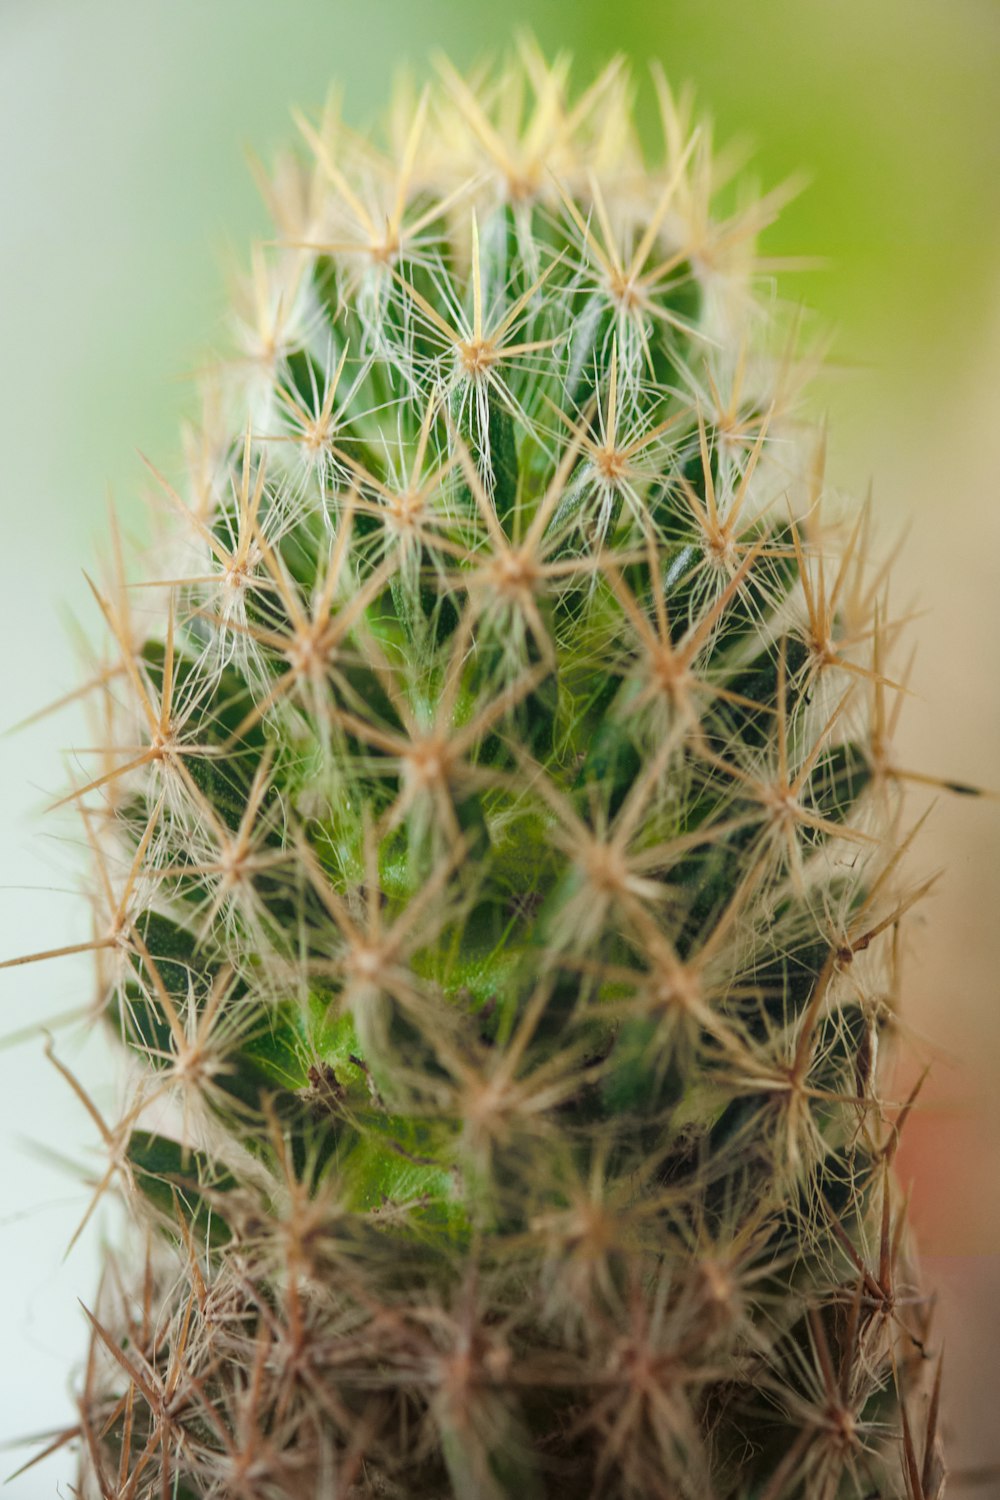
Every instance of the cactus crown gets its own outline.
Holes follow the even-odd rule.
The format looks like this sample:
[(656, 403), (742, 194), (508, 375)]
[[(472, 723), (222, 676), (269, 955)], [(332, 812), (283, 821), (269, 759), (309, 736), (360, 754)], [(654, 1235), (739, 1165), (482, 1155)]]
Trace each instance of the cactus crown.
[(893, 640), (864, 516), (840, 530), (823, 514), (823, 437), (801, 416), (801, 360), (754, 247), (781, 194), (715, 211), (726, 173), (689, 106), (656, 77), (663, 150), (653, 163), (639, 150), (623, 66), (572, 95), (566, 66), (525, 46), (509, 68), (464, 80), (447, 63), (420, 97), (401, 84), (376, 146), (327, 110), (266, 186), (277, 242), (254, 253), (232, 358), (215, 372), (179, 487), (155, 475), (171, 523), (138, 592), (117, 569), (95, 593), (114, 645), (99, 674), (102, 766), (74, 791), (95, 859), (101, 1010), (132, 1059), (129, 1101), (108, 1142), (109, 1170), (148, 1229), (145, 1275), (108, 1260), (82, 1398), (83, 1483), (93, 1495), (502, 1497), (821, 1497), (931, 1494), (939, 1460), (898, 1401), (926, 1327), (889, 1166), (899, 1126), (881, 1099), (877, 1041), (893, 1020), (901, 815), (887, 741), (896, 695), (883, 659)]

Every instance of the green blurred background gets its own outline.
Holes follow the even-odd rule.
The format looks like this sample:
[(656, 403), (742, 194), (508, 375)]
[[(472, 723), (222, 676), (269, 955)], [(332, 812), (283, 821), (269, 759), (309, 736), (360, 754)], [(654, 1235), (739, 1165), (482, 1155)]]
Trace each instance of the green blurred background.
[[(139, 447), (167, 470), (177, 461), (177, 419), (195, 406), (188, 372), (226, 337), (224, 266), (267, 229), (243, 150), (264, 158), (291, 138), (290, 105), (318, 106), (331, 82), (342, 84), (347, 118), (361, 126), (377, 115), (398, 62), (422, 71), (437, 46), (463, 65), (506, 44), (514, 27), (530, 25), (546, 50), (571, 49), (583, 79), (614, 50), (629, 53), (640, 76), (655, 55), (675, 83), (690, 79), (722, 142), (742, 138), (754, 145), (751, 172), (765, 188), (804, 168), (811, 182), (765, 239), (771, 253), (824, 257), (827, 268), (782, 278), (781, 292), (814, 306), (836, 333), (829, 370), (814, 393), (815, 410), (831, 412), (833, 481), (860, 493), (871, 479), (887, 539), (908, 523), (911, 534), (898, 571), (897, 608), (924, 607), (912, 630), (920, 650), (900, 742), (900, 759), (942, 773), (1000, 785), (1000, 419), (1000, 7), (995, 0), (630, 0), (370, 0), (0, 0), (0, 518), (3, 723), (11, 723), (75, 681), (63, 610), (94, 624), (80, 570), (99, 552), (106, 488), (111, 485), (129, 524), (141, 528)], [(914, 860), (947, 871), (909, 941), (905, 997), (919, 1055), (940, 1057), (935, 1083), (903, 1153), (932, 1274), (941, 1285), (951, 1372), (949, 1420), (956, 1466), (1000, 1458), (992, 1407), (1000, 1366), (1000, 1007), (997, 1003), (1000, 811), (993, 805), (941, 803)], [(103, 1212), (63, 1268), (59, 1259), (87, 1198), (71, 1177), (26, 1151), (24, 1137), (85, 1162), (94, 1130), (34, 1041), (0, 1054), (3, 1154), (0, 1439), (70, 1419), (66, 1369), (84, 1347), (76, 1296), (92, 1292)], [(61, 748), (82, 742), (73, 712), (0, 743), (0, 953), (83, 939), (88, 917), (72, 882), (81, 864), (73, 823), (38, 819), (44, 796), (63, 782)], [(90, 998), (89, 963), (84, 959), (0, 974), (0, 1035)], [(67, 1034), (58, 1045), (110, 1113), (116, 1102), (100, 1052)], [(62, 1456), (14, 1482), (13, 1500), (53, 1494), (73, 1469)]]

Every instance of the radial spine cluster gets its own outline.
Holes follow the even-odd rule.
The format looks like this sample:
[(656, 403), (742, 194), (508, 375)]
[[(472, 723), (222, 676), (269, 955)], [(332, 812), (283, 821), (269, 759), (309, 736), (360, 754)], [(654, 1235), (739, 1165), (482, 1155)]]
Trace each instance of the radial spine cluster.
[(823, 435), (801, 406), (806, 357), (755, 243), (784, 196), (749, 197), (689, 105), (654, 76), (661, 140), (654, 160), (639, 147), (627, 69), (614, 63), (581, 93), (528, 43), (506, 65), (463, 78), (445, 61), (424, 91), (400, 83), (378, 136), (357, 136), (330, 105), (264, 184), (275, 227), (242, 285), (232, 348), (210, 377), (182, 476), (152, 475), (158, 540), (128, 572), (118, 546), (95, 591), (109, 646), (95, 677), (96, 754), (71, 789), (93, 854), (99, 1013), (129, 1060), (121, 1119), (101, 1123), (108, 1159), (96, 1192), (120, 1190), (136, 1226), (128, 1249), (108, 1258), (80, 1392), (81, 1494), (106, 1500), (363, 1500), (826, 1500), (938, 1496), (937, 1358), (891, 1162), (911, 1101), (888, 1096), (883, 1064), (895, 1019), (900, 921), (918, 893), (900, 873), (908, 838), (889, 740), (900, 700), (884, 571), (870, 556), (866, 511), (838, 519), (823, 480)]

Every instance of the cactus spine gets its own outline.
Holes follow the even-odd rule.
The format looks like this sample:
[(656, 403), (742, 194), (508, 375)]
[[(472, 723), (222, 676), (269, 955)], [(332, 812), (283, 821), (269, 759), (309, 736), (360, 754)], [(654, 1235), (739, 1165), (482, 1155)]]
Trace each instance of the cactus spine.
[(115, 568), (95, 592), (114, 653), (99, 678), (101, 766), (72, 789), (93, 851), (101, 1009), (131, 1061), (122, 1120), (107, 1128), (108, 1173), (135, 1213), (139, 1261), (108, 1258), (81, 1395), (82, 1492), (115, 1497), (616, 1497), (715, 1500), (938, 1495), (941, 1481), (927, 1316), (890, 1167), (905, 1107), (886, 1101), (878, 1041), (893, 1025), (904, 828), (887, 736), (899, 694), (886, 662), (895, 637), (863, 515), (838, 528), (825, 513), (822, 437), (801, 415), (801, 360), (754, 250), (780, 194), (716, 212), (721, 172), (706, 130), (656, 76), (663, 149), (654, 164), (638, 148), (625, 69), (615, 64), (578, 95), (530, 46), (503, 70), (396, 93), (378, 146), (326, 111), (266, 187), (276, 242), (254, 252), (233, 355), (212, 377), (183, 480), (154, 479), (170, 521), (135, 590)]

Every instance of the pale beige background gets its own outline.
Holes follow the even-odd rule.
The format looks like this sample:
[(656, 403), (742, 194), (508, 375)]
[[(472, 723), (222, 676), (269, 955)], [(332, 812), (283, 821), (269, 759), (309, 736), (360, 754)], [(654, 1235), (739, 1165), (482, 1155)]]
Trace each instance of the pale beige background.
[[(674, 0), (674, 4), (548, 0), (497, 7), (474, 0), (137, 0), (0, 0), (0, 701), (6, 725), (75, 682), (63, 607), (94, 623), (80, 571), (99, 549), (107, 481), (134, 519), (141, 478), (135, 445), (171, 467), (178, 414), (191, 402), (184, 376), (206, 345), (225, 339), (221, 251), (264, 227), (241, 152), (288, 139), (288, 105), (318, 103), (330, 78), (347, 79), (347, 110), (362, 121), (385, 93), (388, 59), (443, 43), (463, 62), (512, 20), (533, 17), (543, 39), (597, 57), (619, 44), (662, 55), (673, 77), (692, 77), (728, 133), (739, 125), (758, 142), (766, 182), (802, 164), (815, 181), (772, 238), (773, 249), (832, 253), (834, 265), (802, 286), (840, 326), (837, 367), (816, 397), (832, 410), (832, 473), (859, 492), (871, 477), (887, 536), (909, 522), (896, 599), (927, 606), (913, 629), (921, 644), (899, 750), (908, 763), (998, 786), (1000, 586), (1000, 210), (1000, 132), (993, 97), (1000, 89), (1000, 8), (990, 0)], [(947, 1312), (954, 1453), (967, 1464), (1000, 1458), (994, 1395), (1000, 1376), (1000, 1030), (999, 809), (983, 803), (941, 801), (914, 859), (947, 872), (911, 935), (906, 974), (910, 1021), (942, 1058), (903, 1159)], [(26, 1139), (93, 1166), (94, 1130), (35, 1042), (0, 1054), (3, 1197), (0, 1203), (0, 1439), (67, 1420), (68, 1367), (84, 1347), (77, 1297), (93, 1290), (104, 1211), (63, 1267), (60, 1256), (87, 1199), (74, 1178), (25, 1150)], [(38, 818), (46, 796), (63, 783), (60, 749), (80, 743), (80, 721), (72, 713), (0, 742), (0, 955), (85, 938), (88, 912), (73, 887), (80, 860), (73, 822)], [(86, 959), (0, 974), (0, 1035), (48, 1017), (90, 997)], [(116, 1103), (101, 1050), (60, 1032), (58, 1046), (108, 1110)], [(62, 1457), (11, 1485), (12, 1500), (66, 1493), (73, 1466)]]

